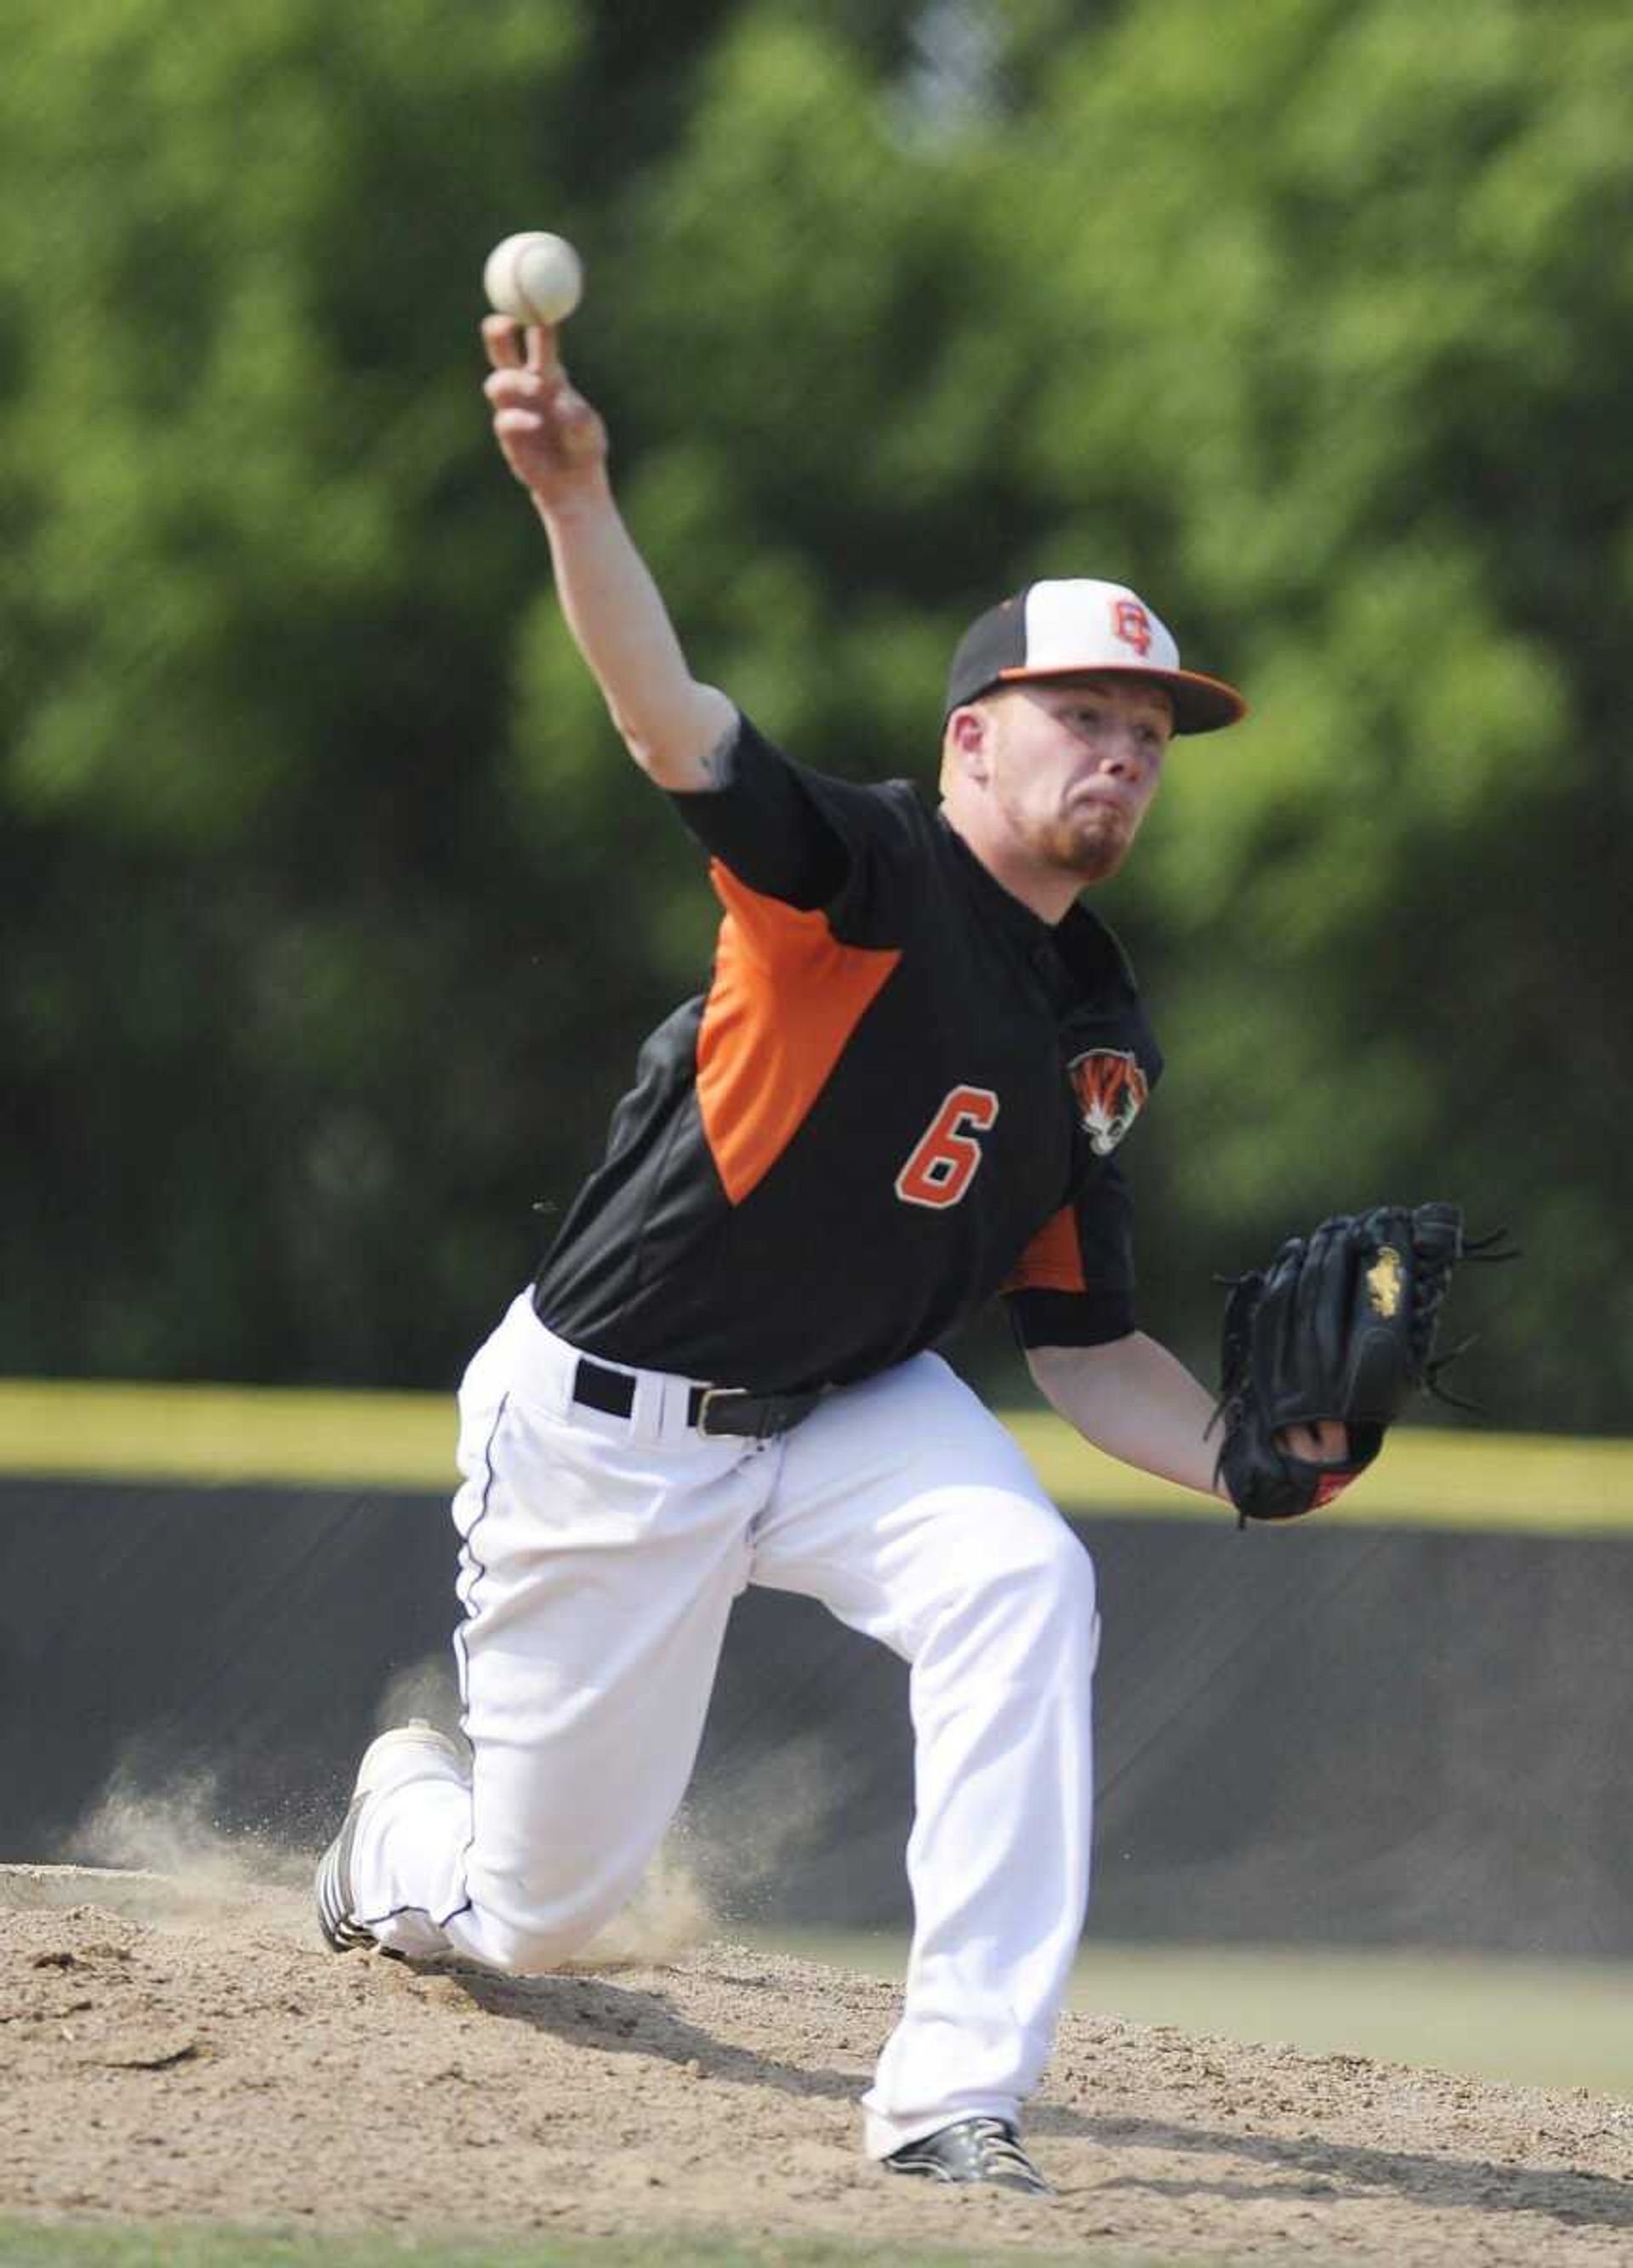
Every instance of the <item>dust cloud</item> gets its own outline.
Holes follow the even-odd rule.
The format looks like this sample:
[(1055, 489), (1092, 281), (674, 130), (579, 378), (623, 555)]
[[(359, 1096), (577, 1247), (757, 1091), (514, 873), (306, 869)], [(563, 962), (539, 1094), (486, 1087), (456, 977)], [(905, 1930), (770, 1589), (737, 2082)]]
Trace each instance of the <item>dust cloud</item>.
[[(829, 1852), (846, 1810), (846, 1771), (824, 1734), (814, 1731), (762, 1748), (737, 1742), (701, 1775), (634, 1897), (568, 1965), (579, 1970), (665, 1962), (777, 1909), (780, 1886)], [(315, 1941), (309, 1888), (319, 1846), (305, 1818), (299, 1835), (240, 1823), (217, 1776), (205, 1771), (166, 1774), (161, 1760), (145, 1749), (122, 1761), (99, 1795), (48, 1858), (50, 1873), (76, 1868), (106, 1870), (95, 1890), (133, 1918), (233, 1927), (251, 1913), (284, 1933)], [(376, 1732), (417, 1718), (454, 1735), (462, 1729), (460, 1699), (450, 1659), (440, 1651), (395, 1671), (381, 1690), (372, 1717)], [(54, 1904), (72, 1888), (64, 1879), (51, 1885)]]
[(717, 1760), (683, 1811), (683, 1837), (691, 1864), (726, 1918), (752, 1922), (779, 1907), (780, 1889), (790, 1874), (830, 1851), (847, 1809), (845, 1772), (831, 1741), (818, 1729), (776, 1742), (739, 1761), (734, 1756)]
[(111, 1901), (131, 1918), (233, 1927), (249, 1915), (294, 1934), (307, 1923), (311, 1860), (264, 1834), (225, 1829), (217, 1822), (217, 1784), (212, 1775), (197, 1774), (178, 1778), (159, 1790), (138, 1782), (122, 1768), (65, 1837), (57, 1856), (63, 1867), (112, 1870), (86, 1890), (100, 1902)]
[[(309, 1892), (317, 1851), (265, 1832), (222, 1824), (218, 1780), (210, 1773), (184, 1774), (154, 1784), (151, 1756), (141, 1766), (121, 1765), (51, 1856), (50, 1867), (18, 1871), (10, 1902), (25, 1902), (24, 1871), (36, 1878), (28, 1903), (60, 1903), (70, 1893), (74, 1872), (85, 1869), (85, 1894), (137, 1920), (233, 1927), (250, 1915), (280, 1931), (317, 1941)], [(566, 1967), (598, 1970), (669, 1961), (720, 1933), (720, 1926), (687, 1825), (675, 1829), (632, 1899)], [(383, 1690), (373, 1713), (377, 1731), (418, 1718), (454, 1734), (460, 1730), (460, 1704), (454, 1679), (443, 1657), (436, 1654), (396, 1673)], [(707, 1872), (729, 1872), (732, 1855), (716, 1852)]]

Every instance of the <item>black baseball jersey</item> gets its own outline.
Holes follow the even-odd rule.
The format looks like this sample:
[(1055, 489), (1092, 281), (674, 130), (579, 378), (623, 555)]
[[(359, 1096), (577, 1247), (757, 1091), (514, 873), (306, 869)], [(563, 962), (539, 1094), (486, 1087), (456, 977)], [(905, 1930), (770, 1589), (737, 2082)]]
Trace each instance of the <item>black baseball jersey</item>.
[(942, 1340), (1001, 1290), (1026, 1344), (1097, 1344), (1134, 1328), (1128, 1204), (1113, 1152), (1160, 1074), (1160, 1057), (1122, 953), (1106, 926), (1080, 905), (1053, 928), (1006, 891), (908, 783), (857, 785), (805, 770), (743, 721), (724, 786), (671, 799), (706, 849), (724, 913), (710, 989), (668, 1018), (641, 1049), (636, 1086), (614, 1113), (606, 1156), (568, 1214), (535, 1285), (537, 1312), (562, 1338), (610, 1360), (762, 1391), (852, 1382)]

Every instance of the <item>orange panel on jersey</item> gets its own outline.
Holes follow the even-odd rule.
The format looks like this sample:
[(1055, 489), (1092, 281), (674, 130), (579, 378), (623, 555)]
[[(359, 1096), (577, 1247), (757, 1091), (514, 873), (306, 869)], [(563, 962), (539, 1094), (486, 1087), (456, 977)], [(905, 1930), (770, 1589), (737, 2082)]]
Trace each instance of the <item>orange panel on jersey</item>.
[(740, 1204), (763, 1179), (798, 1132), (862, 1017), (899, 962), (900, 951), (846, 946), (835, 939), (821, 910), (801, 910), (752, 890), (715, 860), (710, 878), (726, 909), (698, 1042), (696, 1088), (706, 1138), (728, 1201)]
[(1087, 1290), (1074, 1209), (1062, 1207), (1031, 1240), (1001, 1288), (1006, 1292), (1031, 1290), (1078, 1292)]

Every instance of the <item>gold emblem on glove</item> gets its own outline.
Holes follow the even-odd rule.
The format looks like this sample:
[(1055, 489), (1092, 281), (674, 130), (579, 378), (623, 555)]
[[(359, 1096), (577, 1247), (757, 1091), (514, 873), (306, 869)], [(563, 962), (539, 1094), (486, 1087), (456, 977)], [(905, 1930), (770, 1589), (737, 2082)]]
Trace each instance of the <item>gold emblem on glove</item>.
[(1405, 1278), (1404, 1265), (1400, 1253), (1392, 1246), (1385, 1245), (1380, 1248), (1364, 1278), (1368, 1300), (1373, 1312), (1382, 1319), (1391, 1319), (1398, 1314), (1402, 1302)]

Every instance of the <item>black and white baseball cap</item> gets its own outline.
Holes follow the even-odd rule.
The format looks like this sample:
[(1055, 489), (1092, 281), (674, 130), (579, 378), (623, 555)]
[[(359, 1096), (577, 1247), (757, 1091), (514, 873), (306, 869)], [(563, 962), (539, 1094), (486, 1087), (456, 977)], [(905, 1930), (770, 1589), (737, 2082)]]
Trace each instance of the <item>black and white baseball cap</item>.
[(1092, 578), (1037, 581), (980, 615), (963, 636), (950, 670), (945, 714), (1002, 684), (1104, 670), (1150, 678), (1170, 695), (1178, 733), (1201, 733), (1236, 724), (1248, 712), (1243, 696), (1223, 681), (1180, 668), (1178, 644), (1166, 627), (1131, 589)]

